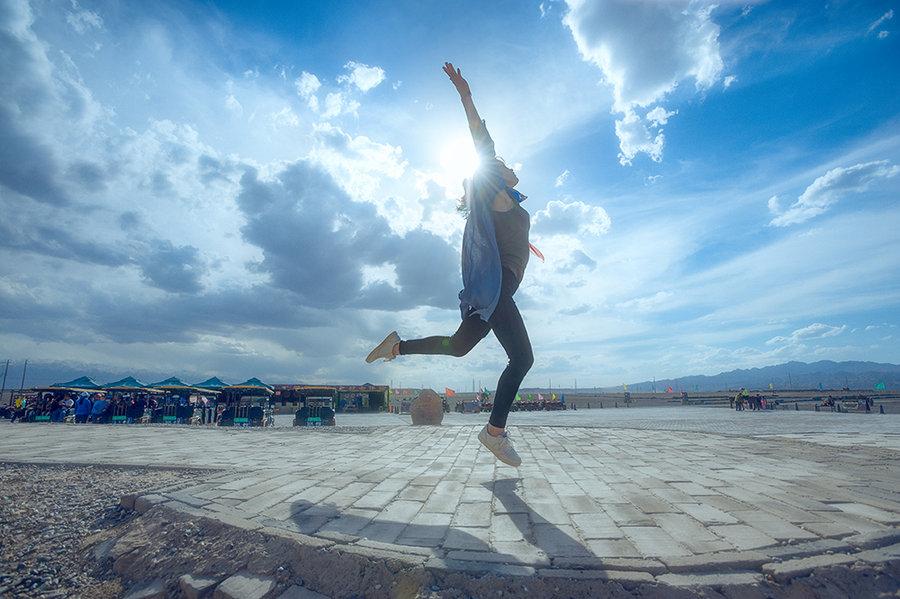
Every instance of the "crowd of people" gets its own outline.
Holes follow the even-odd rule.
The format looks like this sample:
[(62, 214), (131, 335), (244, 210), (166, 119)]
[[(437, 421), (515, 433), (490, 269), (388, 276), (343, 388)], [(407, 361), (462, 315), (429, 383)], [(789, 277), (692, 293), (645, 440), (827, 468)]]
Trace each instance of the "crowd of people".
[(183, 424), (188, 423), (195, 417), (202, 424), (212, 423), (225, 407), (219, 408), (214, 400), (201, 396), (193, 399), (186, 395), (171, 395), (163, 396), (146, 393), (111, 394), (82, 392), (55, 392), (38, 394), (31, 397), (24, 395), (16, 397), (12, 404), (0, 407), (0, 417), (22, 422), (48, 421), (54, 423), (71, 421), (77, 424), (121, 422), (125, 423), (170, 421)]
[(746, 388), (742, 387), (730, 401), (730, 407), (738, 411), (742, 411), (746, 410), (751, 411), (769, 410), (776, 409), (779, 402), (774, 399), (767, 399), (759, 393), (751, 395)]

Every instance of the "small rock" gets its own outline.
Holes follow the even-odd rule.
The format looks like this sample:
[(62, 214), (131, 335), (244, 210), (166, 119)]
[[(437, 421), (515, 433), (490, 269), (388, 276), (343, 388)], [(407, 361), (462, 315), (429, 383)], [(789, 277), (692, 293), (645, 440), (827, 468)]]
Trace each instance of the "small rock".
[(196, 577), (190, 574), (186, 574), (179, 578), (179, 585), (182, 592), (187, 599), (199, 599), (206, 596), (211, 593), (218, 581), (216, 578)]

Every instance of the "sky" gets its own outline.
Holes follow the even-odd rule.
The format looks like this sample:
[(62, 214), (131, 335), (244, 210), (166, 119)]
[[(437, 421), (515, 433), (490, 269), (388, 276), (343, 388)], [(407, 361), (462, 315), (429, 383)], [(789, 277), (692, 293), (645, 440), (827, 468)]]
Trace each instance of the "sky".
[(69, 366), (85, 372), (166, 373), (191, 381), (217, 375), (232, 383), (255, 375), (269, 382), (371, 383), (469, 390), (473, 383), (492, 388), (507, 359), (492, 335), (463, 358), (413, 356), (365, 365), (368, 350), (395, 328), (403, 338), (452, 333), (459, 323), (460, 249), (464, 221), (455, 206), (475, 159), (459, 97), (440, 68), (445, 60), (460, 66), (502, 157), (516, 169), (532, 220), (531, 239), (547, 260), (532, 259), (516, 295), (536, 356), (524, 386), (595, 386), (819, 359), (900, 362), (900, 26), (897, 2), (790, 2), (550, 0), (335, 2), (0, 0), (0, 346), (8, 359)]

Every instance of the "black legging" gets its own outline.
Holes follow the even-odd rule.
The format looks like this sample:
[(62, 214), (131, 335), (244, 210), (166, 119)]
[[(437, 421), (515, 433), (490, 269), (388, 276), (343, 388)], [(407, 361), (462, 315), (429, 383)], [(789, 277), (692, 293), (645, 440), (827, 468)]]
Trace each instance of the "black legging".
[(508, 364), (499, 379), (489, 421), (492, 426), (504, 428), (510, 408), (521, 383), (534, 361), (531, 345), (523, 320), (513, 298), (520, 282), (510, 269), (503, 268), (500, 298), (496, 308), (487, 323), (477, 313), (466, 317), (452, 336), (435, 336), (400, 342), (399, 353), (403, 355), (414, 354), (436, 354), (460, 357), (465, 355), (492, 330), (506, 352), (509, 359)]

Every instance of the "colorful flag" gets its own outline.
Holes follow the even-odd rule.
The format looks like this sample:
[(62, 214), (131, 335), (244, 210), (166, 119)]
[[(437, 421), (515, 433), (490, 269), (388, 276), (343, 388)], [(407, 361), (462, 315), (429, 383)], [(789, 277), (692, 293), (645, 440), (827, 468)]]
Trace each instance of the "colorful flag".
[(552, 401), (556, 401), (557, 397), (558, 396), (554, 393), (551, 393), (551, 395)]
[(516, 392), (515, 400), (518, 401), (522, 401), (522, 399), (518, 392), (517, 394)]
[(533, 400), (533, 394), (529, 393), (527, 396), (527, 397), (529, 401)]
[(884, 382), (880, 382), (876, 384), (875, 383), (874, 389), (876, 390), (883, 391), (887, 388), (886, 387)]
[(544, 399), (541, 393), (538, 393), (537, 396), (538, 401), (543, 401)]
[(628, 388), (627, 384), (623, 384), (623, 391), (627, 392), (628, 390)]
[(667, 393), (672, 393), (673, 391), (673, 389), (670, 385), (666, 390)]
[(770, 391), (774, 389), (773, 383), (770, 382), (768, 387)]
[(454, 390), (450, 388), (445, 388), (445, 394), (447, 397), (451, 397), (455, 396), (456, 393), (455, 390)]

